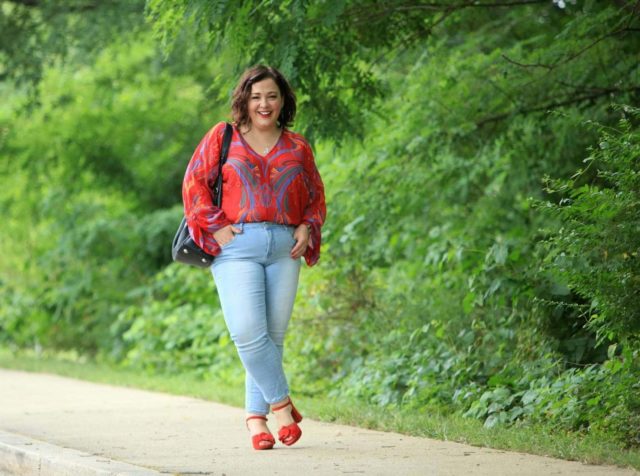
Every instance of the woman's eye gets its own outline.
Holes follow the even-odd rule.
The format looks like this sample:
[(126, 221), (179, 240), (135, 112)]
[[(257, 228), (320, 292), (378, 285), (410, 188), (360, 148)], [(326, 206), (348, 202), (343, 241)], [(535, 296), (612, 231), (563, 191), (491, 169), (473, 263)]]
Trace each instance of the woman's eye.
[[(266, 97), (268, 98), (266, 99), (271, 100), (277, 100), (278, 98), (278, 96), (276, 95), (270, 95)], [(250, 99), (253, 100), (259, 101), (262, 98), (259, 96), (251, 96)]]

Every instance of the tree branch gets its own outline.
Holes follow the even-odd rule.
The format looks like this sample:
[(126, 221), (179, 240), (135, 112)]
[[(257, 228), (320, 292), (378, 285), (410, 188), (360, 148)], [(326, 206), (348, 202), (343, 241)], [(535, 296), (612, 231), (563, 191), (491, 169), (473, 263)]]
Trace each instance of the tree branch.
[(425, 10), (429, 10), (435, 12), (441, 11), (448, 15), (456, 11), (468, 8), (496, 8), (505, 7), (524, 6), (536, 4), (544, 4), (549, 3), (549, 0), (526, 0), (499, 2), (494, 2), (480, 3), (477, 1), (472, 0), (455, 4), (437, 2), (389, 6), (383, 5), (369, 7), (365, 10), (367, 14), (361, 15), (361, 7), (356, 7), (345, 10), (344, 14), (350, 17), (356, 22), (369, 22), (373, 20), (380, 20), (386, 18), (393, 13)]
[(11, 3), (19, 4), (28, 7), (35, 7), (40, 6), (40, 1), (36, 0), (8, 0), (10, 4)]
[(487, 8), (504, 7), (523, 6), (532, 4), (549, 3), (548, 0), (522, 0), (520, 1), (492, 2), (480, 3), (476, 1), (465, 2), (457, 4), (435, 3), (401, 6), (393, 8), (393, 10), (425, 10), (429, 9), (438, 10), (449, 10), (447, 9), (456, 10), (466, 8)]
[[(443, 22), (448, 17), (454, 12), (452, 11), (445, 11), (442, 16), (430, 25), (425, 32), (419, 31), (414, 32), (413, 34), (403, 40), (400, 44), (405, 46), (400, 50), (402, 51), (406, 50), (416, 42), (422, 38), (430, 36), (435, 28), (437, 26)], [(377, 64), (381, 62), (391, 51), (385, 51), (377, 58), (372, 61), (372, 66)], [(397, 50), (395, 54), (400, 54)]]
[(640, 0), (638, 0), (634, 6), (624, 27), (616, 29), (597, 38), (589, 44), (576, 52), (570, 54), (563, 59), (552, 64), (534, 63), (521, 63), (508, 57), (504, 54), (501, 54), (502, 58), (515, 65), (524, 68), (543, 68), (550, 71), (558, 67), (566, 64), (572, 61), (602, 41), (610, 37), (631, 31), (635, 31), (639, 30), (630, 26), (637, 13), (638, 7), (640, 4)]
[[(113, 6), (118, 5), (118, 1), (104, 1), (93, 3), (88, 2), (80, 5), (63, 5), (46, 8), (54, 13), (50, 17), (60, 14), (82, 12), (99, 9), (107, 5)], [(43, 7), (42, 2), (39, 0), (5, 0), (12, 3), (21, 5), (28, 8)]]
[(547, 110), (596, 99), (613, 93), (636, 92), (640, 92), (640, 85), (636, 85), (626, 88), (601, 88), (596, 92), (589, 94), (581, 95), (570, 97), (562, 101), (553, 102), (540, 106), (512, 111), (499, 114), (493, 116), (489, 116), (480, 120), (475, 123), (478, 128), (480, 128), (488, 123), (497, 122), (512, 116), (520, 114), (525, 114)]

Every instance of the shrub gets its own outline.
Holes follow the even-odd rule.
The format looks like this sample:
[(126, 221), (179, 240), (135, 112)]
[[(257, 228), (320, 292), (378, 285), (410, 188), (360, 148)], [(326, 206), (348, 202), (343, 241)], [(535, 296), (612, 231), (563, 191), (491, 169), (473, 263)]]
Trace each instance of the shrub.
[(589, 148), (590, 154), (583, 162), (587, 165), (578, 171), (569, 179), (546, 179), (547, 191), (562, 196), (558, 203), (548, 201), (538, 205), (544, 212), (560, 221), (561, 227), (551, 233), (546, 243), (545, 269), (564, 283), (585, 301), (581, 310), (589, 319), (589, 326), (596, 330), (600, 339), (620, 340), (634, 340), (640, 337), (640, 309), (638, 297), (640, 286), (640, 129), (633, 123), (640, 119), (640, 109), (629, 106), (621, 106), (622, 117), (618, 129), (591, 123), (600, 133), (598, 146)]

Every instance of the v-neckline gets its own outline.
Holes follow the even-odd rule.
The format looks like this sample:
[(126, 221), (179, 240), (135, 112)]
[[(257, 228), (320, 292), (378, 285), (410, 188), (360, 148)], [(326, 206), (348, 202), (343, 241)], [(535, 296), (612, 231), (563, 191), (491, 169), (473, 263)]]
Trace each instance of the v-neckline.
[(244, 145), (254, 154), (260, 158), (263, 159), (267, 158), (278, 146), (284, 134), (284, 129), (281, 129), (280, 133), (277, 140), (271, 149), (265, 154), (261, 154), (256, 151), (249, 143), (245, 138), (241, 131), (239, 127), (235, 127)]

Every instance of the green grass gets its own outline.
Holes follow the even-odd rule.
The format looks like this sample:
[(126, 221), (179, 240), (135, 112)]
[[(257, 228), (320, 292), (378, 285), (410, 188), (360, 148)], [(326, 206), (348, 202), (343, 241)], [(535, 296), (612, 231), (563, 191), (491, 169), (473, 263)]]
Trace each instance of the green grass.
[[(365, 405), (361, 402), (297, 396), (296, 402), (304, 411), (305, 415), (318, 420), (334, 422), (385, 431), (393, 431), (415, 436), (427, 437), (499, 449), (511, 450), (595, 464), (609, 464), (640, 469), (640, 449), (626, 450), (606, 435), (584, 435), (572, 433), (563, 434), (541, 426), (529, 426), (486, 429), (476, 420), (449, 415), (442, 415), (404, 410), (385, 409)], [(203, 379), (193, 375), (151, 375), (141, 372), (88, 361), (72, 353), (38, 356), (31, 352), (22, 351), (17, 354), (0, 347), (0, 367), (30, 371), (52, 373), (95, 382), (159, 391), (179, 395), (185, 395), (242, 407), (243, 387), (239, 385), (231, 386), (224, 382)]]

